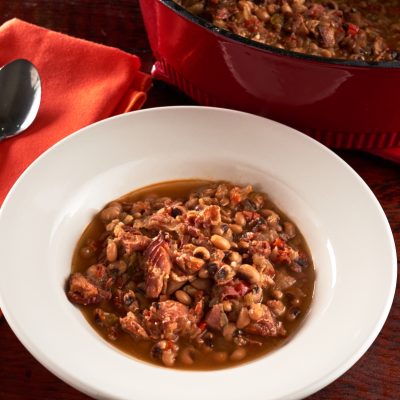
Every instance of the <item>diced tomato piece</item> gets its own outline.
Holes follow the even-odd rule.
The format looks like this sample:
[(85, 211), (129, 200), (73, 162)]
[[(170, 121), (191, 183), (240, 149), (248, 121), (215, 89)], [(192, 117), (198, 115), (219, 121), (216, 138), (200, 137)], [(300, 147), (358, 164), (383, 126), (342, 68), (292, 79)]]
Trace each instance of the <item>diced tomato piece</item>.
[(240, 297), (242, 297), (249, 291), (249, 287), (241, 281), (234, 286), (234, 288)]
[(204, 321), (202, 321), (198, 324), (198, 326), (202, 332), (203, 331), (206, 329), (207, 325), (208, 324)]
[(358, 33), (360, 28), (356, 25), (351, 23), (348, 23), (348, 27), (347, 29), (348, 33), (352, 36), (354, 36)]
[(285, 244), (285, 242), (280, 238), (278, 238), (274, 241), (273, 246), (275, 246), (279, 248), (283, 248)]

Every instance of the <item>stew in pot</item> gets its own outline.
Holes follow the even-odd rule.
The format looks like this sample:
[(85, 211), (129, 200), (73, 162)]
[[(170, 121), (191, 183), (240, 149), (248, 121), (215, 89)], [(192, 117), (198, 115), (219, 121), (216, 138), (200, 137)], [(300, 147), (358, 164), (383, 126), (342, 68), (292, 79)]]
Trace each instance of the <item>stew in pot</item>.
[(297, 52), (331, 58), (370, 61), (387, 61), (400, 60), (400, 0), (174, 0), (189, 11), (210, 21), (216, 26), (252, 40), (272, 46)]

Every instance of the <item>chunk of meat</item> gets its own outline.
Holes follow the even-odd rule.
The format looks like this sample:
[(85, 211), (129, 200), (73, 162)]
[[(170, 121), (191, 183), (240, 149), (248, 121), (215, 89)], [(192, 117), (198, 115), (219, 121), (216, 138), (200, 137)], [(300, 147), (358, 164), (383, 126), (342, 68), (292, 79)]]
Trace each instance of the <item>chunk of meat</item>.
[(175, 340), (179, 337), (193, 337), (200, 333), (200, 330), (197, 326), (197, 316), (186, 306), (174, 300), (168, 300), (152, 304), (149, 310), (144, 310), (144, 315), (145, 325), (147, 330), (153, 339), (157, 339), (164, 338), (168, 340)]
[(109, 278), (107, 272), (107, 268), (102, 264), (96, 264), (92, 265), (87, 269), (86, 274), (87, 278), (93, 283), (98, 286), (103, 286)]
[(326, 24), (322, 23), (318, 25), (318, 31), (320, 35), (320, 40), (322, 47), (326, 48), (330, 48), (334, 47), (336, 43), (335, 38), (335, 31), (336, 31), (335, 27), (331, 24)]
[(177, 222), (165, 209), (152, 215), (148, 218), (147, 225), (145, 226), (147, 229), (162, 230), (172, 231), (176, 230)]
[(271, 253), (271, 260), (276, 262), (279, 263), (284, 263), (289, 264), (294, 260), (298, 258), (298, 251), (297, 251), (291, 247), (284, 241), (280, 238), (278, 238), (273, 242), (273, 247)]
[(195, 297), (195, 301), (196, 301), (195, 305), (193, 308), (193, 316), (196, 323), (198, 324), (202, 318), (204, 310), (204, 299), (203, 295), (201, 291), (198, 291)]
[(202, 210), (201, 210), (195, 219), (195, 226), (198, 227), (202, 227), (206, 228), (212, 226), (216, 226), (220, 224), (221, 222), (221, 218), (220, 207), (216, 205), (209, 205), (211, 206), (207, 206)]
[(143, 251), (147, 248), (151, 241), (150, 237), (140, 234), (136, 234), (129, 232), (122, 232), (122, 234), (118, 237), (127, 255), (131, 255), (134, 252), (139, 251)]
[(232, 205), (236, 205), (239, 203), (243, 202), (253, 190), (252, 186), (250, 185), (249, 185), (243, 188), (236, 186), (231, 189), (229, 194), (231, 203)]
[(307, 14), (312, 17), (315, 18), (319, 18), (323, 15), (324, 11), (324, 7), (320, 4), (315, 4), (317, 3), (313, 4), (312, 5), (306, 13)]
[(303, 16), (300, 14), (294, 14), (292, 18), (290, 20), (290, 25), (291, 31), (301, 36), (306, 36), (309, 32), (305, 24)]
[(265, 337), (275, 337), (280, 335), (284, 335), (287, 333), (283, 327), (282, 322), (278, 321), (277, 320), (270, 310), (266, 305), (262, 305), (263, 311), (261, 318), (256, 321), (252, 322), (244, 328), (245, 332), (258, 335)]
[(132, 214), (137, 213), (147, 213), (151, 210), (151, 206), (149, 201), (145, 200), (146, 201), (138, 201), (133, 203), (131, 207), (131, 210)]
[(378, 56), (382, 54), (386, 49), (387, 51), (387, 46), (385, 42), (382, 37), (377, 37), (372, 46), (374, 55)]
[(104, 300), (109, 299), (111, 296), (110, 292), (105, 291), (101, 289), (91, 282), (84, 276), (80, 273), (75, 273), (70, 276), (67, 286), (68, 288), (67, 295), (71, 302), (84, 305), (95, 304), (99, 303)]
[(175, 231), (178, 223), (168, 212), (166, 208), (162, 208), (162, 209), (155, 213), (135, 220), (133, 224), (133, 229), (139, 229), (144, 228), (150, 230), (163, 231), (161, 230), (168, 231)]
[(166, 286), (172, 266), (169, 247), (165, 239), (167, 236), (160, 231), (160, 234), (151, 241), (144, 254), (145, 259), (146, 281), (146, 295), (150, 298), (157, 298)]
[(186, 253), (182, 253), (177, 257), (176, 258), (176, 262), (185, 274), (190, 274), (190, 275), (195, 273), (200, 270), (203, 265), (204, 265), (204, 260), (201, 259), (190, 255)]
[(229, 285), (223, 286), (221, 291), (219, 295), (219, 300), (222, 301), (229, 299), (243, 297), (250, 289), (248, 285), (247, 285), (243, 282), (239, 280), (240, 281), (236, 281), (231, 285)]
[(268, 300), (267, 303), (267, 305), (274, 314), (279, 317), (283, 315), (285, 313), (286, 309), (286, 307), (282, 301), (278, 300)]
[(219, 303), (220, 304), (215, 304), (212, 308), (208, 313), (205, 319), (205, 321), (209, 327), (216, 330), (220, 330), (229, 322), (227, 317), (223, 309), (223, 305)]
[(197, 272), (205, 263), (203, 259), (193, 256), (193, 252), (196, 247), (192, 244), (184, 244), (181, 249), (174, 251), (174, 257), (176, 263), (185, 274), (193, 274)]
[(94, 312), (94, 318), (95, 322), (105, 330), (107, 337), (111, 340), (115, 340), (118, 338), (120, 331), (119, 318), (115, 314), (107, 312), (97, 307)]
[(122, 318), (120, 318), (120, 324), (122, 329), (129, 334), (135, 339), (148, 340), (149, 336), (144, 328), (134, 313), (130, 312), (128, 312), (126, 316)]
[(255, 240), (251, 242), (250, 243), (248, 252), (252, 255), (256, 255), (254, 254), (265, 256), (263, 257), (267, 257), (270, 255), (271, 251), (271, 247), (268, 241), (264, 240)]

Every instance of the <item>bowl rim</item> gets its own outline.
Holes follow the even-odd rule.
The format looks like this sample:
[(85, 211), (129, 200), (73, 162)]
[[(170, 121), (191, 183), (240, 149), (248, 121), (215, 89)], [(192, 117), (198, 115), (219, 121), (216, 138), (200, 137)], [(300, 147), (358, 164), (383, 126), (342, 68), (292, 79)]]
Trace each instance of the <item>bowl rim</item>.
[(246, 38), (229, 31), (219, 28), (208, 21), (187, 11), (185, 8), (179, 5), (173, 0), (154, 0), (159, 2), (173, 11), (180, 16), (199, 26), (215, 35), (219, 35), (231, 41), (238, 42), (244, 45), (269, 53), (280, 56), (284, 56), (301, 61), (316, 62), (333, 66), (350, 67), (373, 69), (396, 69), (400, 68), (400, 61), (371, 61), (349, 60), (334, 58), (329, 58), (301, 53), (295, 52), (290, 50), (282, 49)]

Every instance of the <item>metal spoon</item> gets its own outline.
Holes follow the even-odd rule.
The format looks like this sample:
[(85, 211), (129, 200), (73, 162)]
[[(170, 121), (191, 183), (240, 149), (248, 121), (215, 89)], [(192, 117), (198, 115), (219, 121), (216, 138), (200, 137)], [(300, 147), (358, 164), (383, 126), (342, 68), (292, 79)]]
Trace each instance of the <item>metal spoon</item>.
[(3, 66), (0, 70), (0, 141), (7, 138), (20, 134), (30, 126), (34, 120), (39, 109), (41, 98), (41, 83), (39, 73), (32, 63), (24, 59), (18, 59)]

